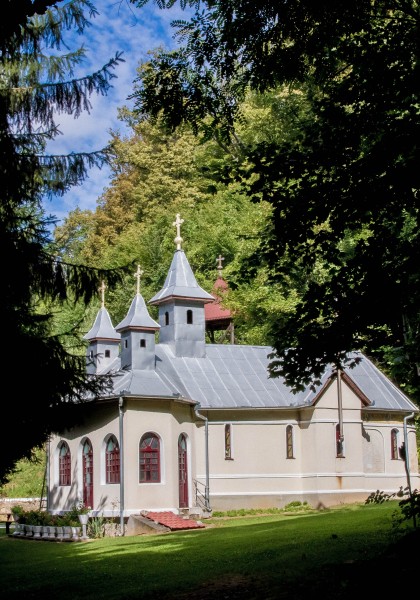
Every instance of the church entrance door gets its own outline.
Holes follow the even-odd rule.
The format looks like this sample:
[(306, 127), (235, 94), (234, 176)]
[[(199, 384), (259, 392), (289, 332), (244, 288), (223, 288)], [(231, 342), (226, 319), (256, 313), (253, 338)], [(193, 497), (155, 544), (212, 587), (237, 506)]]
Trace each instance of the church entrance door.
[(188, 508), (188, 476), (187, 453), (187, 446), (186, 437), (184, 434), (180, 434), (178, 442), (178, 455), (179, 477), (179, 508)]

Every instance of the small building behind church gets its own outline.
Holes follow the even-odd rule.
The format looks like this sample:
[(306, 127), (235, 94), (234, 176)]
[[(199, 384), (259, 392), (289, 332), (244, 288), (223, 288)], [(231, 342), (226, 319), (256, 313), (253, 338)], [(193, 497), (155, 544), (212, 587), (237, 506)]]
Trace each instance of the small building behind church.
[[(137, 273), (137, 289), (125, 318), (114, 326), (102, 296), (102, 305), (87, 335), (87, 369), (90, 374), (112, 374), (113, 390), (106, 396), (91, 399), (84, 424), (53, 436), (50, 441), (47, 479), (49, 511), (64, 512), (80, 502), (92, 508), (92, 514), (125, 518), (146, 511), (190, 512), (205, 517), (215, 510), (282, 507), (293, 501), (307, 502), (314, 508), (364, 501), (375, 490), (394, 493), (407, 486), (407, 471), (412, 490), (420, 486), (414, 417), (419, 410), (366, 356), (359, 353), (360, 362), (351, 370), (326, 369), (319, 387), (294, 394), (281, 379), (268, 377), (270, 347), (234, 344), (231, 313), (220, 306), (220, 298), (199, 287), (182, 246), (180, 231), (181, 220), (177, 214), (176, 248), (164, 285), (147, 303), (159, 307), (158, 323), (152, 319), (140, 290), (140, 268)], [(206, 320), (208, 330), (226, 329), (231, 343), (206, 343)], [(400, 452), (404, 441), (406, 457)]]

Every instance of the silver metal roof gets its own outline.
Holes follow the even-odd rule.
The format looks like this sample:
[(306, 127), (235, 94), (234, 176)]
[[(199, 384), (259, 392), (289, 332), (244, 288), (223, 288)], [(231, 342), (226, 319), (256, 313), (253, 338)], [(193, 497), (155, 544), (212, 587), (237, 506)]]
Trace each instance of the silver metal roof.
[(121, 331), (130, 327), (146, 328), (150, 329), (151, 328), (156, 330), (160, 329), (160, 325), (150, 317), (146, 304), (141, 294), (137, 293), (133, 300), (126, 316), (115, 328), (117, 331)]
[(165, 300), (174, 297), (204, 300), (205, 301), (214, 301), (214, 297), (199, 286), (194, 275), (184, 252), (181, 248), (175, 251), (163, 288), (148, 302), (151, 304), (159, 304)]
[(106, 339), (118, 341), (122, 338), (119, 333), (117, 333), (112, 324), (110, 316), (106, 308), (102, 307), (98, 312), (93, 326), (82, 338), (91, 341), (97, 339)]
[[(135, 396), (166, 397), (174, 397), (179, 396), (189, 401), (199, 403), (203, 409), (257, 409), (297, 407), (308, 407), (316, 400), (318, 393), (331, 375), (333, 369), (327, 369), (322, 378), (321, 384), (316, 391), (308, 389), (295, 395), (285, 384), (282, 378), (270, 378), (268, 372), (269, 355), (272, 351), (271, 347), (206, 344), (206, 356), (202, 358), (175, 357), (168, 344), (156, 344), (156, 371), (133, 370), (116, 376), (114, 393), (122, 392)], [(418, 412), (418, 408), (366, 357), (360, 354), (362, 361), (352, 369), (345, 369), (347, 375), (368, 399), (372, 410), (394, 410), (412, 412)]]

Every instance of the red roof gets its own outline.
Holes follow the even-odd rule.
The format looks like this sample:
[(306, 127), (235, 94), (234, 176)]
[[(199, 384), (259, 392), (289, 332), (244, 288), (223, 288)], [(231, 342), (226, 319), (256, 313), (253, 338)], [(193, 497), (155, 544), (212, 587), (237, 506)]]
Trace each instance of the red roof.
[(208, 321), (231, 320), (232, 316), (231, 311), (220, 306), (221, 298), (218, 294), (219, 290), (222, 293), (228, 289), (228, 285), (226, 281), (220, 277), (216, 281), (213, 287), (212, 293), (211, 295), (215, 298), (214, 302), (210, 302), (204, 306), (205, 312), (205, 321), (208, 322)]

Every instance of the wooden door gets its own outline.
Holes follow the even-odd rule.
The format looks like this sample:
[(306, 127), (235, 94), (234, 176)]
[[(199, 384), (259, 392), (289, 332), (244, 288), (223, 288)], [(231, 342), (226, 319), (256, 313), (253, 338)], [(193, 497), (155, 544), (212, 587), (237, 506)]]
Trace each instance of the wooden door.
[(89, 440), (85, 440), (83, 447), (83, 501), (84, 505), (93, 508), (93, 451), (92, 446)]
[(187, 444), (186, 437), (184, 434), (180, 434), (178, 442), (178, 455), (179, 477), (179, 508), (188, 508), (188, 476), (187, 453)]

